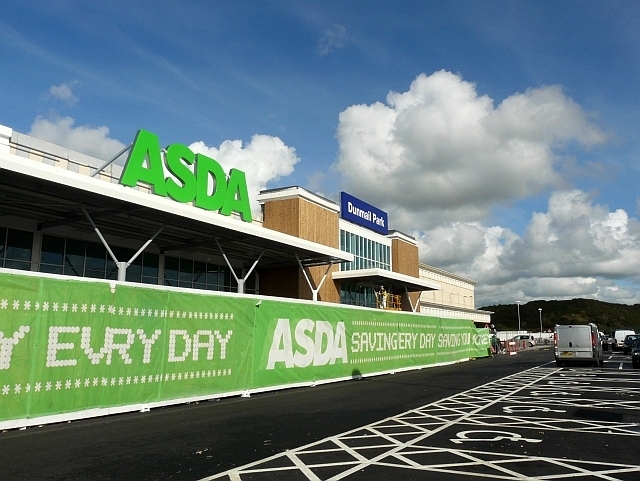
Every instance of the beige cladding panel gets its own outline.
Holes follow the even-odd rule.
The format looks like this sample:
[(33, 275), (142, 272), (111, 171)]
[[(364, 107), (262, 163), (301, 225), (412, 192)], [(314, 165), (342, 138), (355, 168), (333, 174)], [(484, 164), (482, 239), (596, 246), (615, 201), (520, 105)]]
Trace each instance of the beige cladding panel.
[[(339, 283), (332, 281), (332, 272), (336, 272), (340, 269), (337, 265), (333, 265), (327, 274), (324, 282), (319, 292), (318, 299), (321, 301), (335, 303), (340, 303)], [(311, 278), (313, 286), (318, 286), (327, 270), (327, 266), (319, 266), (315, 267), (310, 267), (307, 271)], [(311, 298), (311, 293), (306, 283), (306, 280), (303, 280), (304, 284), (302, 287), (306, 288), (307, 295)]]
[(471, 309), (475, 309), (474, 295), (474, 291), (449, 284), (445, 282), (441, 282), (441, 289), (436, 291), (427, 291), (422, 293), (421, 299), (422, 301), (446, 306), (459, 307)]
[(295, 266), (287, 267), (264, 269), (259, 269), (260, 279), (260, 295), (293, 298), (299, 298), (299, 276), (300, 272), (299, 267)]
[[(301, 198), (266, 201), (263, 206), (264, 219), (263, 223), (264, 227), (334, 248), (339, 248), (339, 225), (338, 214), (325, 208)], [(263, 270), (260, 274), (260, 286), (261, 294), (272, 295), (278, 295), (303, 299), (312, 299), (312, 293), (303, 274), (298, 267), (294, 269), (290, 268)], [(335, 265), (330, 270), (319, 292), (318, 300), (336, 303), (340, 303), (339, 284), (332, 281), (331, 272), (339, 270), (339, 266)], [(328, 266), (319, 266), (306, 269), (314, 288), (320, 284)]]
[(334, 248), (339, 248), (339, 221), (338, 214), (320, 206), (301, 199), (300, 206), (300, 214), (299, 229), (301, 238)]
[(418, 278), (419, 276), (419, 254), (417, 246), (404, 241), (400, 239), (392, 239), (392, 271)]
[(300, 199), (285, 199), (269, 202), (265, 202), (263, 206), (263, 227), (294, 236), (300, 237)]
[(325, 208), (301, 198), (287, 199), (264, 202), (264, 227), (334, 248), (339, 248), (339, 229), (338, 214)]
[[(324, 245), (335, 248), (339, 248), (339, 227), (338, 214), (311, 202), (300, 200), (300, 237)], [(331, 272), (336, 271), (340, 268), (335, 264), (330, 270), (319, 292), (318, 299), (325, 302), (340, 303), (339, 285), (331, 280)], [(318, 266), (307, 269), (307, 273), (314, 288), (318, 286), (327, 271), (328, 266)], [(302, 273), (300, 273), (302, 277), (300, 287), (300, 297), (304, 299), (311, 299), (312, 294)]]
[[(418, 278), (419, 276), (419, 254), (417, 246), (409, 243), (400, 239), (392, 239), (391, 253), (392, 257), (392, 271)], [(411, 310), (411, 306), (407, 298), (407, 294), (403, 293), (402, 306), (403, 310)], [(419, 292), (409, 294), (412, 303), (415, 307), (419, 299)]]

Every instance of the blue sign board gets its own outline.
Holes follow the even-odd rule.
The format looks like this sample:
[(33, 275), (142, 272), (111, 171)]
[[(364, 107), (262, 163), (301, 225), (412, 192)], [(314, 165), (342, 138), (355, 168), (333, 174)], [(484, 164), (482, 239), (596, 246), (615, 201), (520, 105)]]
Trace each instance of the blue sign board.
[(341, 217), (344, 219), (384, 235), (388, 235), (388, 218), (387, 213), (367, 203), (344, 192), (340, 192)]

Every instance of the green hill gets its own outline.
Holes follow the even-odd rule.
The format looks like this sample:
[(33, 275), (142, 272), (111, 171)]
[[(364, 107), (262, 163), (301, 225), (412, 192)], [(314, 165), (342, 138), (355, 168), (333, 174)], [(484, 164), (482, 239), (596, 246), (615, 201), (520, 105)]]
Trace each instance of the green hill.
[[(598, 325), (599, 329), (607, 333), (614, 329), (628, 328), (640, 333), (640, 304), (630, 305), (617, 304), (587, 299), (573, 299), (561, 301), (533, 301), (520, 305), (521, 329), (533, 332), (540, 332), (540, 320), (538, 308), (542, 308), (542, 321), (543, 331), (552, 330), (556, 324), (584, 324), (592, 322)], [(479, 309), (495, 312), (491, 316), (493, 325), (499, 330), (518, 330), (518, 313), (516, 304), (506, 305), (485, 306)]]

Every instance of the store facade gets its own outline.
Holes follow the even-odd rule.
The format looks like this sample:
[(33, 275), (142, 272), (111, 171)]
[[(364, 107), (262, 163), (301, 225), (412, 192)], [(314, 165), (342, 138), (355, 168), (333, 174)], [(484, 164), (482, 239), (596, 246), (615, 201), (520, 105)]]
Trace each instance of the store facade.
[(347, 208), (298, 187), (262, 191), (259, 197), (263, 215), (260, 220), (250, 217), (244, 173), (234, 170), (227, 172), (214, 160), (197, 155), (178, 143), (161, 150), (158, 138), (142, 130), (126, 151), (128, 160), (124, 167), (53, 145), (0, 126), (0, 373), (0, 429), (152, 408), (184, 402), (316, 384), (456, 362), (487, 354), (488, 333), (463, 316), (425, 316), (420, 295), (441, 290), (441, 282), (421, 277), (417, 245), (412, 237), (388, 229), (388, 218), (372, 206), (346, 195), (355, 219), (343, 214)]

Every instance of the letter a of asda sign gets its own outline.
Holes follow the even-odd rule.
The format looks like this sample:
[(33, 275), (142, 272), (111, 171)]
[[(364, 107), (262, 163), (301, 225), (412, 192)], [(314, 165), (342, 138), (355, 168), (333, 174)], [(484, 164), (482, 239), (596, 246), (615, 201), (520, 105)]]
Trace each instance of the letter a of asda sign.
[(182, 203), (194, 202), (195, 206), (206, 210), (215, 211), (227, 216), (234, 212), (239, 213), (243, 221), (248, 222), (252, 220), (245, 174), (238, 169), (230, 169), (228, 177), (217, 161), (201, 154), (195, 154), (186, 145), (172, 144), (162, 153), (157, 135), (145, 130), (139, 130), (131, 149), (120, 180), (123, 185), (134, 187), (140, 182), (148, 184), (156, 195), (167, 197)]

